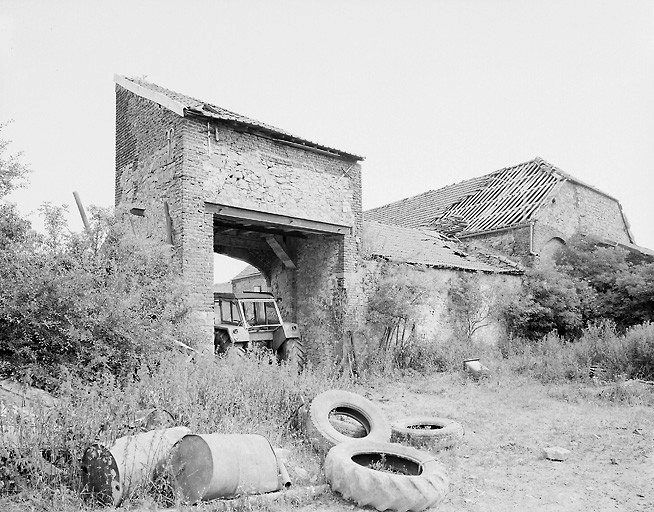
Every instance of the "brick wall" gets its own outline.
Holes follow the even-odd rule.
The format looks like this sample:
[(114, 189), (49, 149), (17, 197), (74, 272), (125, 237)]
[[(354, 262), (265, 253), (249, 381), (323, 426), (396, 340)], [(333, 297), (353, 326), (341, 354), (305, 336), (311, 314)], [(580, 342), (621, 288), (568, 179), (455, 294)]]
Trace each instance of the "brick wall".
[[(214, 241), (222, 253), (241, 259), (259, 268), (270, 281), (273, 292), (283, 299), (280, 306), (288, 321), (297, 321), (304, 330), (310, 343), (314, 328), (328, 319), (323, 310), (311, 310), (307, 305), (318, 293), (330, 298), (341, 288), (353, 288), (358, 263), (361, 225), (361, 167), (349, 158), (328, 155), (287, 145), (266, 137), (243, 132), (227, 125), (194, 118), (185, 118), (116, 85), (116, 204), (127, 209), (134, 207), (145, 208), (145, 219), (132, 218), (146, 236), (166, 236), (163, 201), (168, 201), (173, 227), (175, 252), (189, 288), (189, 295), (199, 323), (205, 326), (208, 341), (211, 333), (213, 300), (212, 295)], [(317, 235), (282, 237), (288, 251), (297, 266), (296, 270), (287, 269), (263, 240), (245, 245), (231, 242), (225, 237), (214, 240), (214, 217), (205, 212), (205, 202), (335, 224), (352, 226), (352, 234), (343, 236)], [(341, 333), (335, 333), (329, 339), (338, 339)]]

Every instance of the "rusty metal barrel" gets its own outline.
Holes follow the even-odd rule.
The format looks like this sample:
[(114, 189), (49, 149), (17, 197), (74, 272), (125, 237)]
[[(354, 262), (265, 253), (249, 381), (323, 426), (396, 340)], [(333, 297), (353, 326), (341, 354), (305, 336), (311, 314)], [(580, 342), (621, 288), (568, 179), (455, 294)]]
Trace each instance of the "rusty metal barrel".
[(173, 448), (167, 467), (168, 477), (178, 496), (186, 503), (195, 503), (220, 498), (233, 498), (239, 496), (277, 491), (281, 488), (277, 458), (269, 442), (265, 437), (254, 434), (189, 434), (180, 439)]
[(109, 449), (101, 445), (92, 445), (84, 452), (82, 460), (82, 482), (87, 493), (94, 497), (103, 504), (118, 506), (138, 487), (149, 482), (166, 461), (172, 448), (182, 437), (191, 431), (185, 427), (176, 427), (166, 429), (154, 430), (132, 436), (127, 436), (117, 439)]

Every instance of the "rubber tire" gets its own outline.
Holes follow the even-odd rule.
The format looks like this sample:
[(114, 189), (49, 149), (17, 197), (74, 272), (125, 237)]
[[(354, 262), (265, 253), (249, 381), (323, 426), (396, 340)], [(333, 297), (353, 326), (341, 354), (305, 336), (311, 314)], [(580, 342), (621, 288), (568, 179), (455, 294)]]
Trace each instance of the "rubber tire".
[(224, 330), (219, 330), (214, 333), (214, 354), (225, 354), (230, 343), (229, 335)]
[[(337, 492), (347, 499), (355, 502), (360, 506), (370, 505), (380, 511), (391, 509), (398, 512), (413, 511), (421, 511), (438, 505), (443, 499), (449, 487), (449, 480), (442, 464), (434, 459), (428, 452), (397, 444), (368, 441), (353, 441), (337, 445), (329, 451), (324, 464), (324, 473), (333, 490)], [(397, 474), (377, 470), (359, 464), (352, 459), (359, 454), (385, 454), (409, 461), (421, 469), (417, 475)]]
[[(391, 438), (392, 442), (407, 443), (415, 447), (427, 449), (434, 452), (457, 445), (464, 435), (464, 430), (461, 424), (451, 419), (435, 417), (416, 416), (397, 419), (392, 422), (392, 434)], [(409, 428), (415, 425), (422, 425), (440, 427), (431, 429)]]
[(306, 431), (308, 439), (314, 448), (320, 452), (327, 453), (333, 446), (343, 442), (351, 441), (354, 439), (337, 431), (330, 422), (329, 415), (333, 410), (338, 408), (340, 414), (348, 415), (362, 424), (368, 434), (358, 439), (382, 442), (389, 442), (391, 434), (391, 428), (389, 422), (379, 408), (373, 403), (364, 397), (352, 392), (341, 390), (328, 390), (316, 396), (311, 403), (306, 420)]
[(290, 364), (297, 364), (298, 368), (300, 371), (305, 367), (307, 360), (306, 350), (303, 341), (299, 338), (289, 338), (277, 349), (277, 356), (279, 361), (284, 361)]
[(342, 420), (335, 418), (331, 418), (330, 423), (334, 426), (337, 431), (352, 439), (359, 439), (365, 437), (367, 434), (365, 427), (357, 422), (357, 423)]

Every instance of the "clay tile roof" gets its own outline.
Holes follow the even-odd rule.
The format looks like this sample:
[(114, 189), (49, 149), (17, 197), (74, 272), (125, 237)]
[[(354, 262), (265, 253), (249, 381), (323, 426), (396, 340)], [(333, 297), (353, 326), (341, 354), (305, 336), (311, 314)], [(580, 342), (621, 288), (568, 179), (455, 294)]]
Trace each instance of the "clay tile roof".
[(260, 271), (252, 265), (248, 265), (240, 272), (235, 276), (232, 279), (232, 281), (251, 277), (261, 275)]
[(364, 212), (364, 219), (410, 227), (438, 227), (442, 219), (455, 218), (464, 224), (462, 235), (515, 226), (528, 222), (557, 184), (565, 180), (571, 180), (586, 186), (553, 166), (538, 156), (533, 160), (499, 170), (489, 174), (431, 191)]
[(182, 105), (185, 115), (198, 116), (241, 125), (280, 139), (289, 142), (331, 153), (337, 156), (347, 157), (356, 160), (363, 160), (363, 157), (327, 146), (318, 144), (294, 135), (286, 131), (237, 113), (232, 112), (223, 108), (165, 88), (139, 78), (116, 77), (117, 84), (126, 81), (169, 98)]
[(490, 273), (506, 273), (513, 274), (521, 272), (521, 266), (505, 258), (492, 259), (489, 254), (477, 254), (470, 252), (464, 252), (456, 240), (449, 239), (437, 232), (424, 229), (417, 229), (395, 226), (372, 221), (363, 221), (363, 253), (373, 257), (380, 257), (391, 261), (418, 264), (438, 268), (478, 271)]

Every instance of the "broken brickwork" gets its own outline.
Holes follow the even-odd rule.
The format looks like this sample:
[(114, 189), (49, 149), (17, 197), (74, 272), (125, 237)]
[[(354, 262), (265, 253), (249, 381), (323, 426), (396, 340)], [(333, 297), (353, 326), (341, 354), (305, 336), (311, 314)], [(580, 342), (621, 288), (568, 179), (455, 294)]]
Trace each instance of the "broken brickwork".
[(116, 204), (127, 210), (137, 208), (144, 210), (144, 217), (138, 220), (152, 232), (164, 235), (166, 227), (164, 201), (169, 205), (173, 241), (199, 322), (206, 326), (208, 340), (213, 326), (213, 252), (241, 259), (258, 268), (270, 283), (273, 292), (281, 298), (280, 307), (285, 318), (299, 323), (310, 341), (327, 321), (323, 311), (309, 306), (318, 294), (328, 298), (350, 287), (358, 264), (361, 226), (361, 178), (360, 157), (308, 142), (263, 124), (145, 82), (116, 77)]

